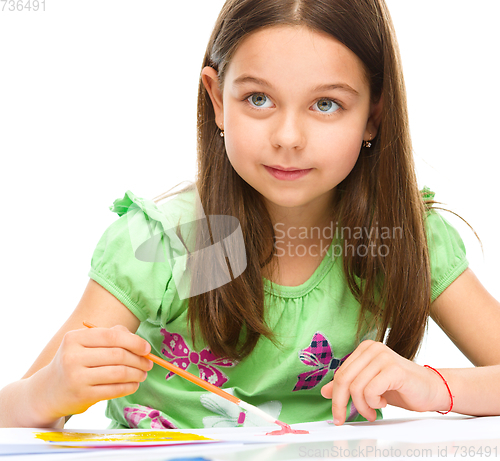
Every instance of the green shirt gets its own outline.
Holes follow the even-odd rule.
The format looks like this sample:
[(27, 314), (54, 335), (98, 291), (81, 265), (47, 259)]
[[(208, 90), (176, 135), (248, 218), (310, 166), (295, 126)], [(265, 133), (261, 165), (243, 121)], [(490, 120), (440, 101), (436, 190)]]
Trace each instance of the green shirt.
[[(272, 284), (264, 278), (266, 322), (275, 333), (281, 346), (277, 346), (262, 336), (252, 353), (239, 363), (214, 356), (199, 339), (194, 350), (187, 327), (187, 299), (180, 299), (175, 283), (186, 270), (185, 250), (181, 242), (169, 232), (179, 223), (185, 228), (194, 221), (194, 191), (183, 192), (161, 206), (137, 197), (128, 190), (123, 199), (116, 200), (112, 209), (121, 216), (103, 234), (93, 254), (89, 276), (121, 301), (141, 322), (137, 333), (151, 344), (153, 353), (181, 367), (289, 424), (331, 419), (331, 401), (320, 396), (321, 387), (332, 380), (335, 371), (360, 342), (356, 337), (359, 306), (346, 284), (341, 262), (332, 243), (320, 265), (309, 279), (299, 286), (289, 287)], [(110, 428), (191, 428), (269, 425), (252, 414), (246, 414), (237, 406), (156, 365), (135, 394), (108, 401), (106, 414), (112, 421)], [(432, 301), (468, 267), (464, 245), (457, 231), (437, 212), (431, 210), (427, 214), (426, 225), (431, 263)], [(365, 420), (350, 403), (347, 409), (348, 421)], [(361, 340), (374, 337), (375, 332), (364, 331)], [(152, 238), (162, 235), (166, 238)]]

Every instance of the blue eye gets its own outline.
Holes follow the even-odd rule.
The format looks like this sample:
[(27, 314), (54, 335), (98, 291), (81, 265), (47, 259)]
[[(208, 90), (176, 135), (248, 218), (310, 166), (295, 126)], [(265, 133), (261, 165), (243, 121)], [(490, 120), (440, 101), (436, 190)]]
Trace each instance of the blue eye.
[(254, 93), (248, 98), (246, 99), (251, 101), (250, 103), (255, 105), (257, 107), (263, 107), (267, 99), (268, 99), (266, 95), (262, 93)]
[[(328, 113), (332, 114), (342, 107), (340, 107), (340, 105), (329, 99), (320, 99), (317, 104), (320, 109), (321, 112)], [(328, 112), (329, 109), (333, 109), (332, 111)]]

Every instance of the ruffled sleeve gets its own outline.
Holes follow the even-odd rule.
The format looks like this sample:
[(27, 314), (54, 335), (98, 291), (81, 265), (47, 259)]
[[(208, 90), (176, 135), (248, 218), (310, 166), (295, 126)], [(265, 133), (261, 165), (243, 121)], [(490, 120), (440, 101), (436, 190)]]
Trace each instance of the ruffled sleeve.
[(185, 248), (178, 238), (170, 239), (171, 231), (179, 222), (179, 203), (186, 203), (181, 200), (171, 201), (168, 207), (160, 207), (151, 201), (140, 198), (128, 190), (124, 197), (115, 201), (110, 209), (121, 216), (106, 229), (98, 243), (92, 257), (89, 276), (117, 298), (141, 321), (150, 320), (156, 323), (166, 324), (176, 312), (172, 312), (173, 305), (180, 306), (180, 302), (174, 303), (177, 293), (173, 275), (174, 271), (183, 272), (185, 268), (182, 257), (185, 253)]
[[(426, 214), (426, 228), (431, 269), (431, 300), (433, 301), (460, 275), (466, 270), (469, 264), (467, 259), (465, 246), (457, 230), (439, 213), (435, 210), (429, 209)], [(434, 193), (427, 188), (423, 190), (424, 199), (431, 200), (434, 198)]]

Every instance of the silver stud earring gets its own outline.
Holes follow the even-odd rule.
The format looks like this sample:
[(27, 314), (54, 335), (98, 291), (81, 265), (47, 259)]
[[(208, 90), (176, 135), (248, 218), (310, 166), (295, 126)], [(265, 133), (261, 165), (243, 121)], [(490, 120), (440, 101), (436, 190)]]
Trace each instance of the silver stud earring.
[(224, 131), (221, 131), (220, 134), (220, 135), (223, 139), (224, 135)]

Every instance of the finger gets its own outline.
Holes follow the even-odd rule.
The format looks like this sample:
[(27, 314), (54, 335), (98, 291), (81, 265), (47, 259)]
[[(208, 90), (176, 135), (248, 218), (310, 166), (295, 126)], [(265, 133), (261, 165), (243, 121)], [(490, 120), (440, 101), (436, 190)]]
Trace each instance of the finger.
[(140, 383), (121, 383), (119, 384), (110, 384), (96, 385), (92, 387), (92, 399), (96, 402), (104, 400), (110, 400), (116, 398), (123, 397), (135, 393), (139, 388)]
[[(151, 346), (148, 341), (147, 341), (136, 334), (131, 332), (125, 326), (121, 325), (116, 325), (110, 329), (113, 330), (121, 331), (125, 334), (125, 337), (131, 338), (134, 342), (135, 347), (137, 347), (140, 351), (140, 348), (145, 347), (145, 353), (143, 354), (132, 351), (138, 355), (142, 356), (146, 355), (151, 352)], [(126, 336), (127, 334), (131, 336)]]
[(360, 356), (365, 353), (365, 351), (371, 348), (375, 345), (380, 345), (381, 343), (371, 340), (366, 340), (361, 342), (351, 354), (349, 354), (348, 358), (343, 362), (342, 366), (346, 367)]
[[(370, 340), (366, 340), (361, 343), (358, 346), (349, 356), (343, 363), (335, 373), (336, 373), (340, 370), (344, 370), (371, 346), (375, 342)], [(332, 380), (321, 388), (321, 393), (324, 398), (332, 399), (332, 393), (334, 384)]]
[(107, 384), (136, 383), (142, 383), (147, 377), (147, 372), (139, 369), (121, 365), (116, 366), (108, 366), (89, 368), (85, 371), (85, 378), (88, 385), (93, 386)]
[(375, 409), (380, 408), (385, 408), (387, 405), (387, 399), (383, 395), (387, 392), (395, 388), (393, 372), (387, 369), (385, 369), (372, 379), (370, 383), (366, 386), (364, 394), (366, 402), (370, 407)]
[(116, 326), (112, 328), (98, 328), (75, 330), (69, 333), (65, 336), (65, 340), (75, 341), (88, 348), (97, 347), (120, 347), (128, 350), (133, 353), (141, 356), (145, 356), (151, 351), (151, 347), (147, 341), (137, 335), (132, 333), (124, 327), (120, 326)]
[(146, 358), (135, 354), (125, 349), (119, 347), (113, 348), (99, 348), (83, 348), (80, 361), (81, 365), (87, 367), (95, 367), (115, 365), (124, 365), (146, 371), (152, 370), (153, 362)]
[(358, 373), (372, 360), (380, 354), (390, 350), (382, 343), (370, 340), (365, 340), (352, 352), (335, 373), (341, 370), (344, 372), (352, 366), (354, 365), (356, 369), (351, 369), (350, 373)]
[(333, 384), (333, 380), (332, 380), (321, 388), (321, 393), (324, 398), (330, 399), (332, 398)]
[(125, 326), (118, 324), (110, 328), (111, 329), (119, 330), (123, 331), (128, 332), (130, 333), (130, 329), (129, 331)]
[[(334, 374), (333, 384), (331, 397), (332, 399), (332, 413), (335, 424), (339, 425), (344, 424), (348, 402), (351, 395), (351, 386), (355, 379), (376, 359), (382, 357), (386, 357), (388, 348), (381, 343), (373, 341), (364, 341), (351, 355)], [(356, 407), (362, 416), (372, 418), (374, 414), (364, 401), (364, 396), (360, 399), (359, 394), (357, 397), (358, 403), (354, 402)], [(372, 371), (372, 376), (380, 371), (380, 367), (377, 372)], [(359, 380), (357, 386), (362, 386), (362, 382)], [(367, 379), (365, 374), (364, 380)], [(325, 391), (327, 393), (328, 387)]]
[[(365, 368), (358, 374), (352, 382), (349, 388), (353, 403), (359, 413), (369, 421), (375, 421), (377, 414), (375, 410), (380, 402), (380, 395), (384, 393), (387, 389), (387, 386), (382, 390), (387, 381), (379, 378), (383, 369), (384, 364), (384, 360), (376, 358)], [(380, 389), (380, 394), (376, 396), (372, 394), (375, 392), (371, 389), (372, 381), (378, 378), (376, 390)], [(370, 402), (369, 404), (366, 397), (368, 394), (370, 398)], [(374, 406), (370, 405), (371, 402)]]
[(344, 423), (346, 415), (346, 411), (350, 395), (349, 387), (351, 382), (349, 375), (344, 375), (337, 370), (334, 376), (334, 379), (331, 384), (332, 413), (335, 426), (336, 425), (341, 425)]

